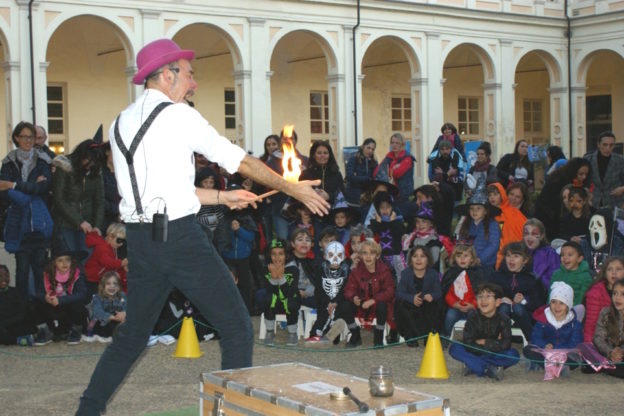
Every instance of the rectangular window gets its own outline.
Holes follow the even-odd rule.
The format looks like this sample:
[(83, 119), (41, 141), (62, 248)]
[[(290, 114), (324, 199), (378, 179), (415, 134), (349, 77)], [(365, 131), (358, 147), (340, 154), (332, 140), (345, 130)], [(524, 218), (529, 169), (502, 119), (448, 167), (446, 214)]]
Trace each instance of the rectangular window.
[(235, 89), (225, 89), (224, 93), (225, 119), (225, 129), (236, 129), (236, 108)]
[(472, 136), (480, 134), (480, 128), (479, 99), (475, 97), (458, 97), (458, 131), (461, 136)]
[(318, 91), (316, 92), (310, 92), (310, 130), (311, 134), (328, 135), (329, 133), (329, 114), (328, 93), (325, 91)]
[(406, 132), (409, 136), (411, 129), (411, 98), (407, 96), (391, 96), (391, 115), (392, 131), (397, 132)]
[(538, 99), (525, 99), (523, 102), (523, 119), (524, 133), (527, 134), (538, 134), (538, 135), (542, 133), (542, 101)]
[(48, 133), (50, 136), (54, 136), (55, 141), (63, 140), (64, 142), (67, 124), (66, 115), (66, 84), (49, 84), (47, 87), (47, 100), (48, 122)]

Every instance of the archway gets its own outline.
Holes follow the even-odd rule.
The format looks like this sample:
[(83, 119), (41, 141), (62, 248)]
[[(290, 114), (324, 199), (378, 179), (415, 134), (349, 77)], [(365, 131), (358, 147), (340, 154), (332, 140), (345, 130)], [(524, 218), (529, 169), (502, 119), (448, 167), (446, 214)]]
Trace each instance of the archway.
[[(271, 105), (272, 129), (274, 133), (279, 133), (285, 124), (294, 124), (298, 137), (298, 150), (307, 156), (309, 147), (314, 140), (336, 139), (332, 134), (336, 117), (331, 93), (327, 78), (330, 68), (335, 67), (335, 60), (325, 39), (313, 32), (298, 30), (286, 34), (278, 40), (272, 52), (270, 64), (271, 72)], [(334, 151), (337, 157), (336, 141), (333, 141)]]
[(96, 16), (85, 15), (72, 18), (62, 23), (53, 33), (47, 46), (46, 59), (49, 63), (47, 70), (47, 123), (43, 120), (38, 120), (38, 124), (47, 125), (50, 145), (57, 144), (63, 146), (67, 154), (81, 141), (92, 137), (99, 125), (103, 123), (105, 132), (120, 110), (124, 108), (128, 102), (126, 67), (129, 54), (122, 41), (123, 34), (117, 27), (105, 19)]
[[(624, 119), (612, 115), (617, 114), (624, 114), (624, 80), (622, 76), (624, 72), (624, 57), (611, 50), (598, 50), (587, 55), (581, 62), (579, 66), (577, 82), (585, 85), (585, 109), (586, 145), (585, 151), (589, 152), (596, 148), (596, 140), (601, 131), (612, 130), (620, 142), (624, 134)], [(621, 153), (621, 148), (615, 150)]]
[[(408, 143), (412, 143), (414, 130), (420, 123), (420, 94), (413, 93), (410, 82), (420, 70), (418, 61), (412, 48), (402, 39), (390, 36), (384, 36), (373, 41), (365, 51), (362, 60), (362, 113), (363, 137), (373, 137), (377, 143), (376, 155), (378, 159), (383, 158), (389, 149), (389, 141), (392, 134), (396, 132), (402, 133)], [(417, 158), (417, 163), (421, 163), (423, 154), (422, 143), (419, 135), (417, 141), (409, 150)], [(418, 165), (414, 171), (420, 172)]]
[[(173, 38), (182, 48), (195, 50), (196, 56), (192, 63), (194, 72), (194, 77), (199, 86), (196, 94), (192, 100), (199, 112), (205, 116), (218, 132), (233, 141), (237, 139), (238, 116), (242, 100), (242, 94), (237, 92), (234, 76), (235, 67), (240, 64), (240, 53), (229, 36), (218, 28), (207, 24), (196, 23), (185, 27), (175, 34)], [(237, 144), (244, 146), (243, 142)]]

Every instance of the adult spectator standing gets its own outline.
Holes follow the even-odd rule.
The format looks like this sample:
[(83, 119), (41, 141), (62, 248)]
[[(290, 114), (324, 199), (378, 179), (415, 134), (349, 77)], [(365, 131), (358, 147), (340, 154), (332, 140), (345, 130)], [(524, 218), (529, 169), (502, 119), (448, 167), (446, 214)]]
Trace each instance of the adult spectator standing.
[(413, 193), (414, 187), (414, 178), (413, 180), (415, 158), (404, 149), (404, 139), (401, 133), (394, 133), (390, 139), (390, 150), (374, 172), (375, 179), (386, 181), (391, 183), (397, 186), (399, 190), (399, 202), (406, 202), (408, 198)]
[(460, 137), (455, 126), (451, 122), (447, 122), (442, 125), (441, 130), (442, 134), (438, 137), (430, 154), (437, 150), (438, 150), (440, 142), (443, 140), (448, 140), (451, 144), (453, 149), (457, 149), (462, 157), (464, 162), (468, 161), (467, 160), (464, 147), (463, 142)]
[(77, 145), (69, 157), (59, 156), (53, 160), (54, 171), (52, 185), (53, 206), (52, 213), (55, 229), (55, 239), (62, 239), (70, 251), (79, 251), (88, 252), (85, 241), (87, 232), (95, 231), (102, 235), (104, 216), (104, 197), (103, 182), (101, 171), (100, 145), (90, 138)]
[(605, 131), (599, 135), (597, 142), (597, 150), (587, 155), (586, 158), (591, 163), (591, 182), (594, 184), (592, 205), (596, 208), (608, 206), (621, 208), (624, 201), (624, 158), (620, 155), (613, 153), (616, 139), (614, 133), (610, 131)]
[(308, 164), (308, 168), (301, 173), (300, 180), (320, 180), (321, 184), (317, 191), (332, 206), (339, 192), (344, 193), (344, 182), (330, 144), (328, 140), (320, 140), (314, 142), (310, 149)]
[(534, 169), (533, 164), (528, 157), (528, 149), (529, 143), (525, 140), (519, 140), (516, 144), (513, 153), (505, 154), (500, 160), (496, 167), (499, 178), (504, 187), (507, 188), (511, 183), (518, 182), (524, 182), (530, 189), (533, 185), (534, 179)]
[[(281, 214), (288, 199), (288, 195), (282, 192), (271, 197), (271, 216), (273, 228), (275, 231), (275, 236), (281, 239), (288, 240), (288, 229), (289, 223), (287, 219)], [(270, 168), (280, 175), (283, 175), (282, 159), (283, 157), (282, 145), (288, 140), (284, 135), (283, 130), (280, 134), (281, 141), (280, 145), (273, 153), (272, 158), (268, 159), (267, 163)], [(296, 157), (301, 161), (301, 169), (304, 170), (308, 167), (308, 157), (302, 155), (296, 148), (298, 137), (294, 129), (290, 141), (295, 148)]]
[(34, 147), (39, 150), (45, 153), (51, 160), (57, 155), (47, 146), (46, 142), (48, 137), (45, 128), (42, 126), (39, 125), (35, 126), (36, 134), (34, 143)]
[(29, 298), (29, 271), (33, 269), (35, 294), (43, 281), (43, 271), (46, 259), (46, 251), (52, 231), (51, 218), (44, 200), (47, 196), (52, 184), (52, 176), (50, 166), (51, 160), (45, 153), (34, 148), (35, 128), (30, 122), (19, 122), (12, 134), (12, 139), (17, 148), (9, 152), (2, 162), (0, 173), (0, 197), (9, 201), (10, 205), (7, 214), (5, 229), (0, 231), (5, 234), (5, 250), (15, 254), (16, 266), (16, 288), (25, 301)]
[(346, 166), (346, 173), (345, 178), (346, 182), (345, 197), (348, 203), (353, 206), (360, 207), (360, 197), (365, 192), (364, 187), (373, 177), (373, 173), (378, 164), (375, 158), (376, 143), (373, 138), (366, 138), (355, 154), (348, 159)]
[[(146, 86), (144, 93), (119, 116), (110, 129), (114, 163), (121, 196), (120, 211), (127, 228), (128, 259), (131, 264), (128, 277), (128, 305), (126, 321), (103, 354), (81, 399), (77, 415), (98, 415), (105, 411), (106, 403), (146, 346), (151, 331), (172, 288), (177, 287), (219, 331), (222, 356), (221, 366), (225, 369), (252, 366), (253, 330), (249, 316), (228, 269), (196, 220), (195, 215), (201, 204), (224, 204), (233, 209), (254, 205), (256, 195), (243, 190), (227, 191), (195, 188), (193, 183), (195, 170), (191, 160), (194, 151), (200, 152), (232, 173), (236, 171), (258, 182), (286, 193), (303, 202), (316, 214), (327, 213), (328, 204), (311, 188), (319, 182), (288, 183), (270, 170), (260, 161), (218, 134), (198, 112), (186, 104), (183, 98), (196, 89), (191, 62), (196, 53), (181, 48), (170, 39), (160, 39), (145, 45), (137, 55), (138, 71), (133, 78), (133, 83)], [(161, 227), (153, 222), (158, 212), (162, 213), (166, 204), (168, 219), (161, 222), (168, 227), (165, 238)]]
[(547, 179), (545, 184), (537, 198), (535, 204), (535, 218), (539, 219), (544, 225), (546, 229), (546, 237), (551, 241), (559, 237), (559, 224), (562, 208), (561, 192), (564, 187), (569, 184), (576, 186), (580, 186), (589, 187), (591, 174), (590, 163), (588, 160), (577, 157), (572, 159), (562, 167), (553, 172)]

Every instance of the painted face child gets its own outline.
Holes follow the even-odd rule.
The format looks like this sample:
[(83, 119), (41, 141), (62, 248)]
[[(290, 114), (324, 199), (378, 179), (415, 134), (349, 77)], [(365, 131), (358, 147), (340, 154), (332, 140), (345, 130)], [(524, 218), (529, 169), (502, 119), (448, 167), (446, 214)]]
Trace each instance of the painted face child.
[(525, 224), (523, 228), (523, 240), (525, 244), (530, 251), (537, 249), (540, 245), (545, 236), (544, 232), (537, 226), (529, 224)]

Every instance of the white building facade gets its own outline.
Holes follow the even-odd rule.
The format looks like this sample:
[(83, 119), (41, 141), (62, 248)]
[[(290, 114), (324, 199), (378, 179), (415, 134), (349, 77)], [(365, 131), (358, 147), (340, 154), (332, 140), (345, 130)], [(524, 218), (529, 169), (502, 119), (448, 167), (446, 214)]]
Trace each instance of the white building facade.
[(193, 99), (198, 110), (222, 133), (256, 155), (262, 154), (264, 138), (287, 124), (294, 124), (299, 136), (299, 147), (304, 153), (314, 139), (329, 139), (339, 159), (344, 147), (359, 144), (367, 136), (376, 138), (378, 158), (387, 151), (390, 134), (399, 131), (409, 139), (411, 150), (418, 160), (417, 179), (426, 177), (424, 160), (445, 121), (457, 125), (464, 140), (490, 140), (497, 157), (512, 150), (517, 139), (561, 145), (568, 155), (581, 155), (593, 147), (593, 140), (600, 131), (611, 129), (621, 142), (624, 132), (624, 0), (570, 1), (566, 13), (564, 0), (227, 0), (80, 0), (0, 0), (0, 73), (4, 82), (0, 86), (0, 145), (5, 153), (12, 147), (10, 133), (19, 120), (33, 121), (48, 128), (50, 142), (68, 152), (83, 139), (91, 137), (101, 122), (107, 128), (119, 112), (143, 90), (131, 83), (137, 51), (148, 42), (165, 36), (198, 53), (193, 65), (200, 88)]

